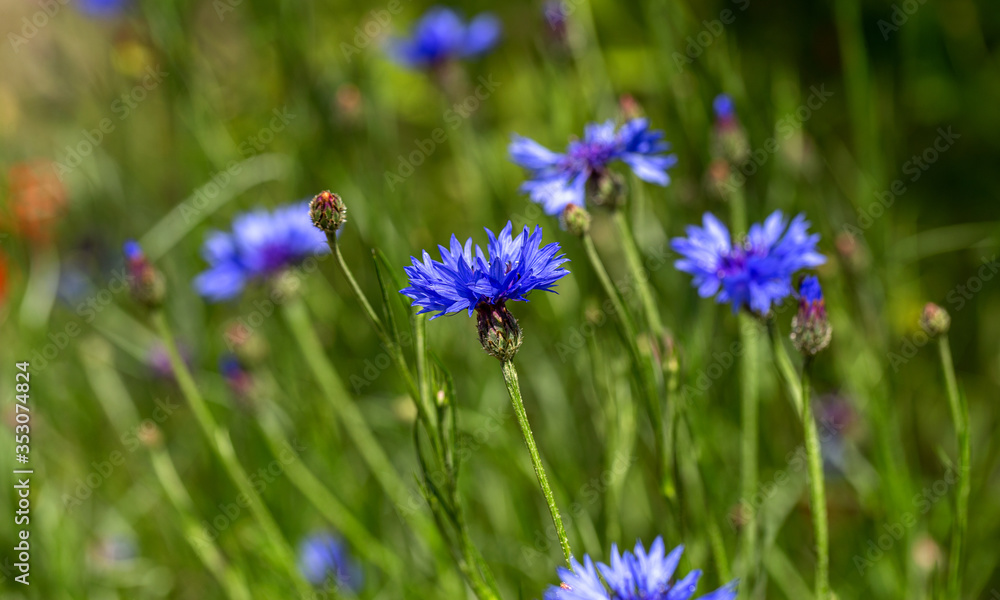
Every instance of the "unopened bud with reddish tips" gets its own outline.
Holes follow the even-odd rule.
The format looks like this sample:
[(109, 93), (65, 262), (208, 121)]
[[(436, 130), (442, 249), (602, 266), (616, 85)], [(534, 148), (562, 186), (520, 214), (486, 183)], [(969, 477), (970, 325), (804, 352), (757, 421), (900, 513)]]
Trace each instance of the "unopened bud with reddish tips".
[(151, 309), (156, 309), (162, 306), (166, 290), (165, 280), (161, 273), (155, 268), (145, 255), (137, 241), (129, 240), (124, 245), (124, 250), (131, 294), (134, 300), (145, 307)]
[(346, 206), (338, 194), (324, 191), (314, 197), (309, 206), (310, 217), (314, 225), (319, 229), (329, 234), (333, 234), (347, 221), (346, 214)]
[(791, 339), (794, 346), (804, 355), (810, 357), (814, 356), (827, 347), (831, 341), (832, 333), (832, 328), (828, 320), (825, 309), (825, 303), (818, 279), (814, 276), (807, 276), (802, 279), (799, 288), (799, 312), (793, 317)]
[(923, 310), (920, 321), (921, 327), (931, 336), (936, 336), (947, 333), (950, 328), (950, 316), (947, 311), (938, 305), (933, 303), (927, 303)]
[(484, 350), (492, 356), (503, 362), (511, 361), (516, 354), (523, 340), (522, 332), (514, 316), (509, 312), (504, 303), (494, 304), (483, 302), (476, 307), (479, 339)]
[(644, 112), (642, 107), (631, 94), (623, 94), (619, 100), (619, 108), (624, 120), (629, 121), (635, 119), (645, 117)]
[(591, 222), (591, 216), (587, 210), (575, 204), (568, 204), (560, 216), (561, 223), (566, 230), (574, 236), (581, 237), (589, 233)]

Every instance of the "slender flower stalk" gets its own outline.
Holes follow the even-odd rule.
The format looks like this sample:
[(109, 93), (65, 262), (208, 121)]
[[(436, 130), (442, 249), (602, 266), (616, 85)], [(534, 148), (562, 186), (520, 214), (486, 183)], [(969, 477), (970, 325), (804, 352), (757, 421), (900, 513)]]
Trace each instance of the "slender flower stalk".
[(223, 465), (228, 476), (248, 501), (252, 513), (275, 550), (292, 583), (301, 594), (309, 593), (310, 589), (296, 568), (294, 553), (283, 536), (278, 526), (238, 460), (228, 432), (217, 424), (178, 349), (162, 308), (166, 293), (165, 279), (148, 259), (136, 242), (130, 241), (124, 247), (129, 275), (131, 295), (135, 301), (147, 310), (154, 329), (166, 351), (175, 379), (212, 451)]
[[(402, 566), (397, 556), (372, 535), (367, 529), (352, 513), (351, 509), (342, 502), (304, 465), (297, 455), (293, 454), (292, 458), (285, 462), (285, 471), (292, 483), (314, 507), (351, 545), (361, 557), (382, 569), (392, 578), (402, 572)], [(292, 446), (284, 431), (273, 406), (258, 406), (258, 421), (270, 449), (275, 456), (282, 456)], [(269, 384), (273, 380), (268, 373), (265, 377)], [(270, 385), (271, 389), (277, 389), (275, 385)]]
[(305, 359), (324, 395), (333, 407), (337, 417), (376, 479), (387, 494), (397, 506), (405, 506), (408, 499), (408, 492), (405, 485), (356, 405), (351, 401), (350, 396), (338, 374), (327, 358), (323, 348), (311, 322), (307, 309), (301, 298), (292, 298), (282, 306), (282, 313)]
[(654, 337), (658, 339), (662, 336), (664, 330), (662, 322), (649, 281), (649, 275), (645, 271), (642, 265), (642, 258), (633, 235), (625, 211), (617, 210), (614, 214), (614, 219), (622, 239), (622, 246), (626, 257), (626, 261), (639, 294), (650, 330)]
[[(759, 473), (758, 457), (759, 437), (759, 382), (760, 354), (758, 342), (758, 331), (760, 326), (756, 318), (749, 314), (743, 312), (739, 318), (740, 340), (743, 350), (740, 361), (741, 459), (741, 495), (745, 503), (750, 501), (757, 493)], [(757, 538), (758, 528), (756, 509), (751, 506), (741, 517), (744, 521), (741, 538), (742, 561), (744, 576), (748, 578), (757, 573), (759, 561), (758, 542)]]
[(673, 462), (669, 452), (668, 432), (664, 427), (655, 375), (655, 366), (651, 363), (652, 353), (644, 357), (638, 346), (636, 328), (633, 318), (625, 306), (618, 290), (614, 285), (594, 245), (590, 233), (584, 233), (582, 239), (587, 257), (613, 308), (623, 342), (628, 350), (640, 377), (639, 383), (645, 400), (645, 405), (654, 433), (654, 441), (660, 475), (660, 488), (665, 498), (672, 503), (677, 499), (676, 484), (671, 475)]
[(822, 455), (816, 422), (813, 413), (810, 399), (809, 374), (811, 358), (807, 358), (803, 367), (801, 379), (801, 389), (802, 419), (805, 436), (805, 446), (808, 464), (811, 507), (812, 509), (817, 557), (815, 580), (815, 595), (818, 600), (828, 600), (830, 596), (829, 571), (829, 546), (828, 523)]
[(248, 475), (239, 463), (228, 432), (216, 423), (189, 370), (179, 355), (173, 336), (162, 311), (158, 310), (151, 315), (154, 328), (165, 347), (178, 384), (211, 448), (224, 467), (227, 474), (236, 486), (248, 499), (251, 510), (269, 541), (275, 548), (295, 587), (303, 594), (310, 594), (310, 589), (297, 570), (294, 553), (282, 535), (280, 529), (253, 485)]
[(801, 417), (803, 410), (801, 401), (802, 395), (800, 378), (789, 356), (780, 330), (774, 318), (767, 318), (766, 324), (769, 334), (774, 361), (779, 373), (787, 388), (789, 397), (792, 401), (796, 410), (797, 416)]
[(136, 432), (148, 452), (154, 474), (180, 518), (181, 529), (185, 540), (208, 571), (218, 582), (229, 600), (250, 600), (251, 596), (244, 575), (235, 567), (226, 561), (216, 542), (205, 535), (200, 525), (192, 499), (169, 454), (163, 446), (159, 428), (141, 426), (139, 413), (132, 398), (117, 372), (100, 357), (105, 356), (110, 360), (109, 349), (104, 341), (96, 340), (81, 346), (79, 354), (90, 384), (119, 437)]
[(519, 386), (517, 372), (512, 361), (508, 360), (502, 363), (503, 376), (527, 447), (538, 482), (544, 496), (559, 539), (561, 548), (568, 564), (572, 559), (572, 553), (560, 512), (556, 504), (527, 416)]
[(815, 580), (815, 595), (818, 600), (829, 600), (831, 593), (829, 578), (829, 539), (822, 453), (816, 424), (811, 405), (809, 378), (811, 365), (814, 357), (829, 345), (832, 334), (832, 328), (827, 318), (824, 298), (818, 279), (814, 276), (805, 276), (799, 284), (799, 310), (793, 319), (791, 338), (795, 346), (804, 356), (800, 387), (801, 393), (801, 415), (804, 430), (817, 557)]
[(948, 596), (954, 598), (962, 598), (962, 562), (968, 527), (968, 506), (971, 489), (970, 477), (971, 465), (971, 450), (968, 407), (964, 397), (959, 391), (947, 332), (950, 328), (950, 317), (944, 309), (932, 303), (928, 303), (924, 309), (921, 321), (922, 326), (929, 334), (938, 338), (939, 355), (945, 380), (950, 410), (956, 433), (959, 454), (958, 471), (958, 485), (956, 497), (956, 516), (949, 557), (948, 582)]

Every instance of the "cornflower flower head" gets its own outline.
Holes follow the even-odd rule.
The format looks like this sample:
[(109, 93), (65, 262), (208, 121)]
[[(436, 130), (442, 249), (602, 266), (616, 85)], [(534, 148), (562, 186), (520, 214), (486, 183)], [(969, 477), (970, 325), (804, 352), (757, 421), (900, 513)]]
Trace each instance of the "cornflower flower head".
[(556, 153), (528, 138), (514, 134), (508, 148), (511, 159), (514, 163), (529, 170), (531, 178), (521, 186), (521, 191), (529, 194), (532, 200), (542, 205), (548, 215), (559, 215), (572, 203), (584, 209), (588, 184), (599, 190), (609, 184), (612, 177), (608, 169), (616, 161), (625, 162), (641, 180), (664, 186), (668, 185), (670, 180), (667, 170), (678, 162), (675, 154), (664, 154), (670, 148), (661, 131), (651, 130), (647, 118), (636, 118), (628, 121), (619, 128), (610, 120), (603, 123), (586, 125), (584, 139), (571, 141), (563, 153)]
[(832, 335), (832, 328), (827, 317), (825, 306), (825, 302), (819, 281), (817, 277), (809, 275), (802, 278), (799, 285), (799, 312), (793, 317), (792, 324), (791, 339), (795, 347), (806, 356), (814, 356), (829, 345)]
[(261, 209), (241, 214), (234, 218), (231, 232), (213, 231), (207, 237), (201, 252), (210, 267), (195, 278), (193, 287), (204, 297), (214, 303), (236, 298), (250, 282), (275, 276), (310, 256), (330, 252), (325, 234), (313, 226), (309, 216), (308, 201), (281, 206), (272, 211)]
[(494, 47), (499, 40), (502, 29), (500, 21), (492, 14), (486, 13), (478, 15), (466, 24), (454, 10), (442, 7), (434, 7), (427, 11), (415, 25), (410, 38), (395, 38), (389, 42), (388, 50), (390, 57), (398, 63), (409, 68), (420, 69), (438, 68), (451, 60), (469, 58), (484, 54)]
[(300, 542), (298, 549), (298, 563), (300, 571), (307, 581), (316, 586), (320, 586), (332, 580), (338, 587), (343, 587), (355, 592), (359, 590), (362, 584), (362, 574), (359, 567), (355, 564), (339, 539), (328, 532), (317, 532), (308, 536)]
[[(662, 537), (657, 537), (647, 552), (641, 542), (637, 542), (634, 551), (620, 554), (616, 545), (612, 545), (611, 564), (596, 563), (586, 554), (582, 565), (575, 559), (571, 560), (572, 571), (561, 566), (558, 570), (561, 581), (560, 585), (549, 587), (544, 596), (544, 600), (691, 600), (702, 572), (696, 569), (677, 581), (674, 577), (684, 546), (678, 546), (667, 555)], [(733, 600), (736, 596), (735, 585), (731, 584), (698, 598), (700, 600)], [(607, 586), (601, 580), (602, 576)]]
[(559, 243), (542, 244), (542, 227), (537, 225), (533, 232), (526, 226), (517, 237), (512, 236), (512, 223), (508, 222), (498, 236), (488, 229), (488, 257), (478, 245), (474, 247), (471, 238), (462, 244), (452, 235), (449, 249), (439, 245), (441, 261), (433, 260), (425, 250), (421, 260), (412, 257), (412, 266), (404, 268), (411, 285), (400, 292), (413, 300), (413, 306), (421, 307), (419, 313), (438, 312), (431, 319), (459, 311), (478, 312), (480, 339), (488, 353), (503, 360), (502, 356), (512, 357), (521, 341), (521, 333), (516, 321), (504, 305), (508, 301), (527, 301), (526, 295), (535, 290), (552, 291), (552, 286), (569, 272), (561, 266), (569, 260), (560, 253)]
[(703, 227), (687, 226), (687, 238), (674, 238), (670, 246), (683, 257), (675, 262), (676, 269), (693, 275), (693, 284), (702, 298), (714, 296), (719, 303), (730, 303), (734, 314), (744, 307), (762, 316), (792, 293), (792, 275), (798, 270), (817, 266), (825, 262), (826, 258), (815, 250), (820, 235), (808, 233), (809, 222), (800, 214), (789, 223), (781, 211), (775, 211), (761, 224), (753, 224), (744, 240), (732, 240), (729, 230), (712, 213), (704, 213)]

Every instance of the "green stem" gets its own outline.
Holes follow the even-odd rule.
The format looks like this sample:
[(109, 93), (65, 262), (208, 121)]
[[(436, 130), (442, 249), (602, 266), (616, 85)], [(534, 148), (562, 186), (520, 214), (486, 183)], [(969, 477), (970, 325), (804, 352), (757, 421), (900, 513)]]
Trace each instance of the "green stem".
[(185, 537), (199, 558), (223, 587), (228, 597), (234, 600), (250, 600), (251, 596), (245, 581), (225, 560), (218, 546), (206, 537), (194, 514), (192, 501), (168, 453), (161, 448), (152, 448), (149, 453), (154, 472), (181, 518), (181, 524)]
[(379, 317), (358, 284), (342, 255), (335, 234), (329, 233), (327, 237), (328, 244), (333, 252), (343, 273), (361, 304), (367, 316), (372, 323), (380, 337), (384, 339), (387, 337), (384, 327)]
[[(759, 367), (758, 324), (755, 318), (747, 313), (741, 313), (739, 318), (741, 343), (743, 347), (741, 358), (741, 384), (740, 388), (741, 408), (741, 486), (743, 502), (750, 503), (757, 493), (758, 482), (759, 404)], [(743, 578), (748, 581), (739, 587), (745, 590), (750, 590), (749, 580), (755, 574), (758, 556), (757, 547), (757, 507), (750, 505), (744, 517), (745, 521), (742, 532), (742, 558)]]
[[(172, 505), (178, 512), (184, 537), (196, 555), (217, 581), (231, 600), (250, 600), (251, 596), (243, 575), (227, 562), (218, 546), (202, 532), (191, 498), (179, 475), (169, 454), (159, 445), (149, 445), (148, 449), (154, 473)], [(128, 432), (135, 432), (139, 426), (140, 416), (126, 388), (117, 374), (110, 366), (101, 364), (97, 357), (108, 353), (105, 342), (99, 341), (80, 348), (80, 356), (89, 382), (119, 436), (123, 436)]]
[(187, 367), (178, 352), (170, 329), (162, 311), (155, 311), (150, 317), (166, 349), (173, 372), (178, 384), (211, 448), (223, 465), (230, 478), (243, 495), (247, 498), (251, 511), (260, 525), (265, 535), (276, 550), (288, 574), (301, 593), (308, 594), (312, 590), (298, 571), (294, 552), (282, 535), (279, 528), (239, 462), (227, 431), (218, 426)]
[(390, 498), (400, 506), (405, 506), (408, 496), (407, 489), (356, 405), (351, 399), (340, 378), (328, 359), (310, 320), (306, 307), (300, 298), (292, 298), (282, 306), (283, 316), (326, 398), (331, 404), (349, 436), (376, 479)]
[(583, 234), (582, 240), (589, 261), (612, 306), (623, 342), (628, 350), (640, 377), (639, 383), (654, 432), (655, 449), (660, 471), (660, 488), (665, 498), (672, 504), (677, 496), (675, 483), (672, 477), (672, 460), (669, 454), (669, 445), (663, 421), (654, 373), (655, 366), (652, 360), (652, 353), (644, 357), (638, 348), (636, 329), (633, 319), (624, 304), (617, 289), (612, 282), (589, 234)]
[(772, 318), (767, 320), (767, 325), (775, 363), (785, 384), (798, 416), (801, 417), (803, 410), (801, 399), (802, 393), (798, 375), (787, 352), (784, 341), (774, 319)]
[(959, 391), (947, 334), (941, 334), (938, 341), (940, 358), (946, 382), (946, 387), (959, 448), (959, 479), (956, 502), (956, 521), (951, 543), (948, 580), (949, 597), (961, 598), (961, 575), (962, 557), (968, 524), (968, 506), (971, 487), (970, 479), (971, 461), (971, 451), (968, 407)]
[[(361, 557), (377, 566), (391, 576), (399, 575), (403, 568), (398, 558), (377, 540), (351, 512), (301, 461), (293, 451), (292, 457), (285, 465), (285, 471), (293, 484), (303, 495), (351, 545)], [(261, 407), (258, 414), (258, 420), (272, 454), (283, 459), (283, 455), (292, 447), (272, 407)]]
[(659, 314), (649, 282), (649, 275), (643, 267), (642, 259), (624, 211), (617, 209), (614, 213), (614, 219), (622, 239), (622, 245), (626, 257), (626, 261), (636, 285), (651, 332), (658, 338), (662, 335), (663, 331), (662, 321)]
[(810, 401), (809, 372), (809, 359), (807, 359), (802, 371), (801, 390), (802, 419), (805, 433), (805, 446), (808, 463), (810, 492), (817, 554), (815, 582), (816, 600), (830, 600), (829, 569), (829, 547), (826, 498), (821, 450), (818, 432)]
[(502, 366), (503, 376), (527, 447), (529, 452), (537, 479), (547, 503), (567, 564), (571, 563), (572, 554), (563, 522), (550, 487), (532, 431), (529, 423), (519, 387), (517, 372), (512, 361), (503, 361)]

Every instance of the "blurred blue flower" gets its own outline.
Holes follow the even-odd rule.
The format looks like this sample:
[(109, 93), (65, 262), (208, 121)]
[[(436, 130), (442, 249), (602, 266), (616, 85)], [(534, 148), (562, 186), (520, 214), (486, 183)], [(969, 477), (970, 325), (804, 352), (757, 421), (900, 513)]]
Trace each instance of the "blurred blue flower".
[(439, 66), (452, 59), (474, 57), (485, 53), (495, 46), (499, 40), (502, 28), (499, 19), (488, 13), (480, 14), (466, 24), (454, 10), (442, 7), (433, 7), (416, 24), (410, 38), (394, 38), (388, 45), (389, 54), (396, 62), (407, 67), (421, 69)]
[[(647, 553), (641, 542), (637, 542), (633, 552), (627, 551), (620, 555), (616, 545), (612, 545), (611, 564), (595, 564), (591, 558), (585, 555), (583, 566), (573, 558), (572, 562), (573, 571), (561, 566), (558, 570), (561, 581), (560, 586), (551, 586), (544, 595), (544, 600), (691, 600), (701, 574), (701, 570), (694, 570), (684, 577), (672, 582), (673, 577), (683, 551), (683, 546), (678, 546), (667, 555), (662, 537), (657, 537)], [(736, 596), (735, 585), (733, 583), (701, 597), (698, 600), (733, 600)], [(602, 576), (607, 583), (607, 589), (601, 580)]]
[(237, 297), (250, 281), (271, 276), (302, 261), (309, 256), (329, 252), (325, 234), (313, 226), (309, 216), (308, 201), (278, 207), (272, 212), (261, 209), (239, 215), (234, 218), (231, 233), (215, 231), (208, 234), (201, 252), (209, 265), (209, 269), (195, 277), (194, 286), (201, 295), (213, 303)]
[(90, 16), (106, 18), (115, 16), (124, 10), (129, 3), (129, 0), (79, 0), (78, 5), (81, 12)]
[(731, 97), (725, 94), (720, 94), (713, 100), (713, 109), (718, 120), (727, 122), (735, 119), (735, 105)]
[(471, 237), (463, 246), (453, 234), (449, 248), (439, 246), (441, 261), (434, 261), (425, 250), (422, 262), (412, 257), (412, 266), (404, 268), (411, 285), (400, 292), (413, 299), (413, 306), (421, 307), (420, 313), (439, 311), (433, 318), (467, 309), (470, 317), (479, 304), (500, 305), (507, 301), (526, 301), (526, 295), (533, 290), (551, 291), (554, 283), (570, 272), (560, 266), (569, 260), (561, 254), (558, 242), (541, 246), (542, 228), (538, 225), (530, 234), (527, 225), (517, 237), (512, 237), (512, 225), (509, 221), (498, 237), (487, 228), (489, 259), (477, 245), (474, 254)]
[(531, 139), (514, 134), (508, 149), (513, 162), (530, 171), (530, 179), (521, 186), (521, 191), (530, 194), (532, 200), (542, 205), (548, 215), (559, 215), (570, 203), (585, 208), (585, 190), (588, 179), (604, 174), (612, 162), (621, 161), (628, 165), (640, 179), (663, 186), (671, 182), (667, 170), (678, 162), (675, 154), (664, 155), (671, 145), (661, 140), (664, 133), (650, 129), (648, 119), (638, 118), (628, 121), (617, 130), (612, 120), (601, 124), (589, 124), (585, 129), (584, 139), (571, 141), (563, 154), (552, 152)]
[(694, 275), (693, 283), (701, 297), (706, 298), (715, 295), (718, 303), (730, 302), (734, 313), (745, 306), (762, 315), (768, 312), (773, 304), (779, 303), (793, 292), (792, 275), (800, 269), (814, 267), (824, 263), (826, 258), (815, 250), (820, 235), (808, 233), (809, 224), (801, 214), (788, 223), (781, 211), (775, 211), (761, 224), (752, 225), (746, 239), (736, 242), (732, 241), (729, 230), (712, 214), (706, 213), (703, 218), (703, 227), (687, 226), (687, 238), (674, 238), (670, 246), (684, 257), (674, 263), (677, 269)]
[(543, 7), (543, 13), (550, 32), (556, 39), (561, 40), (565, 38), (567, 31), (568, 17), (567, 8), (563, 0), (547, 0)]
[(316, 586), (320, 586), (331, 580), (337, 585), (356, 592), (362, 586), (362, 574), (359, 567), (354, 563), (339, 539), (326, 532), (317, 532), (308, 536), (300, 542), (298, 549), (298, 565), (300, 571), (307, 581)]

